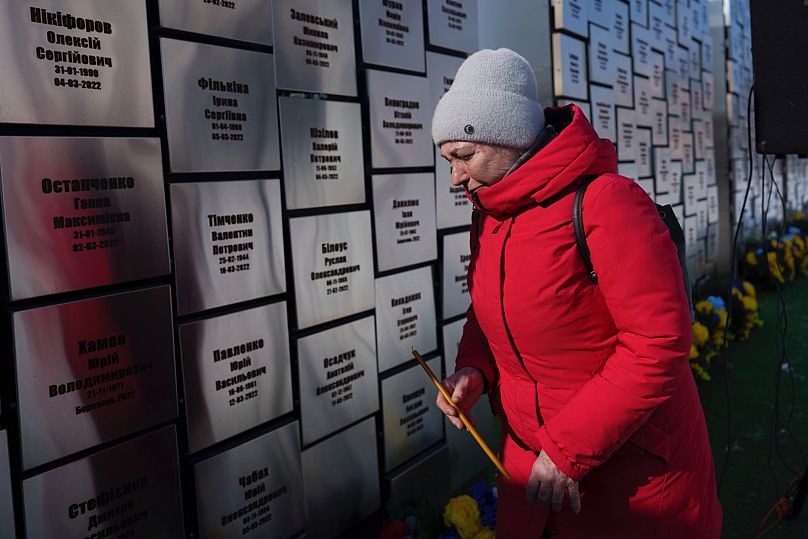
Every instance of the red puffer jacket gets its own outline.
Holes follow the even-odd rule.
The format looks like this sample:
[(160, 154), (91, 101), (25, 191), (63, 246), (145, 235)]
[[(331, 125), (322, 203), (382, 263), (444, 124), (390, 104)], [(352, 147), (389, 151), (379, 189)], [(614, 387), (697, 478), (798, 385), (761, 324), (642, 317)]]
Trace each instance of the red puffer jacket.
[[(612, 142), (600, 139), (578, 107), (546, 108), (547, 121), (560, 135), (505, 179), (476, 193), (476, 210), (471, 232), (472, 256), (468, 279), (472, 301), (459, 350), (456, 368), (475, 367), (483, 371), (506, 432), (502, 449), (504, 463), (514, 480), (500, 480), (500, 503), (497, 539), (539, 537), (546, 525), (549, 535), (561, 538), (718, 538), (722, 514), (716, 495), (713, 463), (703, 412), (688, 362), (691, 340), (691, 322), (676, 249), (649, 196), (633, 181), (616, 174), (616, 155)], [(532, 465), (542, 448), (563, 473), (581, 482), (582, 510), (577, 516), (566, 506), (560, 513), (550, 513), (541, 505), (529, 506), (525, 500), (525, 485)], [(576, 247), (572, 216), (573, 196), (582, 176), (599, 175), (588, 188), (583, 204), (584, 229), (599, 283), (591, 283)]]

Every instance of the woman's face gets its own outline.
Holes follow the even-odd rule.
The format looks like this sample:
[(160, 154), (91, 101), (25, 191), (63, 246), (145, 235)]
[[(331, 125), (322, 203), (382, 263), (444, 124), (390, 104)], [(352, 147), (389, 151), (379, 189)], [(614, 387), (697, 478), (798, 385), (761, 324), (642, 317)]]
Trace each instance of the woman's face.
[(523, 152), (517, 149), (481, 143), (462, 141), (444, 142), (440, 147), (440, 154), (450, 163), (451, 171), (451, 181), (453, 185), (458, 186), (462, 185), (469, 192), (473, 192), (480, 188), (490, 186), (498, 182), (513, 165)]

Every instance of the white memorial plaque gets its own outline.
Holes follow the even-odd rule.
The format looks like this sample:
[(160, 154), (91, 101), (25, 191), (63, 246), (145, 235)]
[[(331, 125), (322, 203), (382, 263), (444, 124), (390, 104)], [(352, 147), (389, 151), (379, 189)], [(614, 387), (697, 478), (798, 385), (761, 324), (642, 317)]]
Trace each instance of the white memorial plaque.
[(272, 54), (162, 38), (161, 43), (167, 131), (171, 172), (243, 171), (276, 170), (280, 168), (274, 63)]
[(621, 161), (635, 161), (637, 158), (637, 142), (635, 118), (636, 112), (634, 109), (622, 108), (618, 107), (616, 110), (617, 114), (617, 125), (618, 139), (617, 143), (618, 151), (618, 159)]
[(289, 221), (291, 239), (298, 326), (301, 329), (375, 308), (375, 300), (373, 292), (374, 279), (370, 215), (368, 211), (354, 212), (296, 218)]
[(449, 376), (454, 373), (454, 368), (456, 359), (459, 349), (460, 342), (462, 337), (463, 328), (466, 322), (465, 318), (443, 325), (442, 329), (443, 349), (443, 355), (446, 367), (445, 375)]
[(614, 72), (612, 76), (614, 87), (614, 101), (615, 105), (625, 107), (633, 107), (634, 99), (633, 80), (631, 64), (631, 57), (616, 53), (612, 55), (612, 63), (614, 68)]
[(467, 53), (473, 53), (479, 48), (478, 39), (478, 9), (477, 0), (427, 0), (429, 39), (430, 44)]
[(245, 180), (171, 184), (170, 190), (173, 232), (173, 243), (177, 289), (177, 312), (181, 315), (285, 292), (286, 287), (281, 216), (280, 180)]
[(365, 318), (305, 337), (298, 339), (298, 357), (302, 436), (303, 444), (307, 445), (361, 418), (378, 411), (379, 403), (377, 380), (378, 374), (375, 339), (374, 316)]
[(669, 149), (671, 152), (671, 157), (674, 159), (682, 160), (682, 142), (683, 122), (677, 117), (673, 116), (669, 116), (668, 120), (669, 130)]
[(587, 100), (586, 57), (586, 43), (567, 35), (555, 32), (552, 37), (554, 80), (555, 94), (575, 99)]
[(433, 287), (432, 266), (421, 268), (376, 279), (375, 287), (377, 327), (378, 367), (380, 373), (412, 359), (411, 349), (415, 349), (424, 355), (437, 348), (436, 317)]
[(719, 205), (718, 188), (716, 185), (708, 186), (707, 201), (707, 216), (709, 224), (717, 223), (719, 219)]
[(625, 177), (633, 179), (639, 177), (639, 169), (636, 162), (620, 161), (617, 165), (618, 174), (619, 174)]
[(679, 204), (677, 205), (672, 205), (672, 208), (677, 219), (677, 220), (683, 228), (684, 226), (684, 210), (683, 205)]
[(554, 28), (557, 30), (565, 30), (583, 37), (587, 37), (588, 16), (587, 12), (588, 0), (552, 0), (552, 4), (554, 15)]
[(357, 95), (353, 16), (351, 0), (273, 0), (273, 13), (275, 28), (275, 45), (277, 86), (284, 89), (351, 96)]
[(12, 498), (11, 481), (11, 471), (9, 458), (7, 432), (6, 430), (0, 430), (0, 539), (15, 539), (16, 535), (15, 530), (14, 514)]
[(693, 250), (697, 241), (697, 217), (693, 215), (685, 217), (684, 224), (684, 229), (686, 245), (686, 249), (689, 257)]
[(433, 145), (430, 128), (434, 109), (431, 109), (430, 85), (428, 80), (424, 77), (404, 75), (374, 70), (366, 70), (370, 115), (371, 154), (373, 168), (433, 166)]
[(682, 161), (683, 173), (688, 174), (693, 173), (695, 169), (694, 164), (694, 151), (693, 132), (682, 132)]
[(707, 197), (707, 188), (710, 182), (707, 166), (704, 161), (697, 161), (695, 166), (696, 188), (696, 195), (697, 199), (703, 199)]
[(277, 303), (179, 326), (179, 335), (183, 370), (189, 449), (192, 453), (273, 419), (293, 410), (286, 302)]
[(359, 3), (361, 26), (361, 36), (364, 61), (368, 63), (421, 72), (425, 70), (424, 61), (423, 8), (421, 2), (398, 0), (364, 0)]
[(693, 118), (702, 118), (703, 104), (702, 83), (699, 81), (691, 79), (690, 84), (691, 110)]
[(654, 175), (656, 183), (656, 193), (668, 193), (671, 189), (671, 163), (669, 150), (665, 148), (653, 148), (654, 160)]
[(689, 52), (686, 48), (680, 47), (676, 47), (676, 57), (672, 66), (671, 67), (678, 70), (680, 81), (685, 88), (687, 87), (690, 76), (690, 63)]
[(655, 51), (651, 51), (650, 56), (651, 73), (650, 78), (650, 89), (652, 97), (663, 99), (665, 98), (665, 67), (663, 55)]
[(615, 11), (614, 1), (610, 0), (594, 0), (587, 5), (587, 7), (589, 20), (591, 24), (598, 25), (611, 31), (614, 25)]
[(681, 46), (688, 47), (692, 44), (692, 22), (691, 20), (692, 14), (691, 10), (680, 2), (677, 10), (678, 22), (677, 26), (678, 34), (678, 39)]
[(381, 504), (375, 418), (368, 419), (302, 452), (303, 486), (305, 501), (307, 539), (333, 539), (340, 536), (354, 525), (377, 510)]
[(193, 465), (197, 506), (196, 511), (201, 539), (237, 539), (249, 534), (266, 539), (288, 539), (304, 528), (304, 516), (299, 431), (299, 423), (293, 422)]
[(668, 146), (668, 119), (667, 102), (663, 100), (652, 98), (650, 110), (653, 118), (652, 133), (652, 140), (654, 145)]
[(702, 75), (702, 94), (703, 98), (702, 107), (705, 111), (712, 111), (714, 107), (714, 78), (712, 72), (704, 71)]
[(630, 0), (630, 12), (632, 21), (641, 25), (647, 27), (648, 23), (648, 0)]
[(273, 42), (273, 22), (270, 2), (263, 0), (212, 1), (208, 0), (159, 0), (160, 23), (163, 27), (271, 46)]
[(718, 256), (719, 244), (718, 224), (712, 224), (708, 227), (706, 251), (706, 256), (709, 261), (714, 262)]
[(429, 106), (433, 112), (439, 100), (449, 89), (454, 81), (454, 78), (463, 61), (463, 58), (430, 52), (426, 52), (427, 77), (430, 87), (430, 92), (431, 102)]
[(692, 41), (689, 46), (689, 60), (690, 66), (691, 84), (695, 81), (700, 81), (702, 71), (701, 68), (701, 59), (700, 46), (698, 42)]
[(697, 236), (699, 239), (706, 238), (707, 234), (708, 220), (708, 200), (699, 200), (696, 204), (697, 228)]
[(651, 108), (651, 92), (649, 79), (635, 75), (634, 80), (635, 102), (635, 121), (638, 126), (652, 127), (654, 119)]
[(648, 177), (652, 175), (652, 133), (650, 129), (639, 127), (635, 130), (636, 142), (636, 149), (638, 172), (638, 177)]
[(590, 82), (595, 82), (612, 85), (614, 78), (614, 70), (611, 60), (614, 55), (611, 49), (612, 36), (610, 31), (593, 25), (590, 32), (589, 49), (588, 53), (589, 63), (589, 74)]
[(651, 50), (652, 36), (650, 31), (636, 23), (632, 23), (631, 28), (632, 54), (634, 62), (634, 72), (650, 78), (653, 74), (653, 70), (651, 62)]
[(694, 151), (694, 157), (696, 160), (700, 160), (704, 159), (707, 149), (707, 140), (706, 127), (703, 121), (694, 119), (693, 123)]
[(471, 258), (468, 231), (443, 236), (442, 263), (442, 293), (443, 297), (442, 312), (444, 320), (465, 313), (470, 303), (470, 298), (467, 280), (468, 271)]
[(372, 176), (372, 183), (374, 207), (374, 225), (377, 249), (376, 253), (379, 272), (437, 259), (436, 209), (433, 187), (435, 178), (430, 172), (418, 174), (398, 174), (378, 175)]
[[(418, 364), (408, 369), (382, 380), (381, 387), (383, 419), (385, 465), (384, 470), (388, 472), (404, 463), (429, 447), (443, 439), (443, 415), (437, 407), (436, 402), (437, 390)], [(427, 361), (427, 365), (441, 380), (441, 358), (437, 357)]]
[(684, 197), (685, 211), (686, 215), (695, 215), (696, 211), (697, 193), (697, 179), (695, 174), (683, 174)]
[(364, 177), (360, 107), (358, 103), (338, 102), (292, 97), (279, 97), (286, 203), (289, 210), (349, 204), (365, 203)]
[(713, 70), (713, 45), (711, 39), (707, 38), (702, 41), (701, 48), (701, 63), (702, 67), (706, 70)]
[(635, 181), (648, 195), (652, 200), (656, 197), (655, 196), (654, 182), (653, 178), (648, 178), (644, 179), (639, 179)]
[(590, 93), (592, 101), (592, 124), (599, 136), (613, 141), (617, 141), (614, 100), (614, 91), (609, 88), (591, 85), (590, 89)]
[(612, 28), (615, 41), (614, 50), (627, 55), (630, 53), (629, 46), (629, 26), (630, 22), (629, 15), (629, 9), (628, 5), (622, 2), (615, 2), (612, 0), (605, 0), (613, 4), (614, 14), (613, 24)]
[(90, 2), (86, 0), (3, 0), (0, 7), (0, 123), (46, 124), (153, 128), (154, 124), (146, 6), (144, 2), (125, 0), (110, 0), (103, 2)]

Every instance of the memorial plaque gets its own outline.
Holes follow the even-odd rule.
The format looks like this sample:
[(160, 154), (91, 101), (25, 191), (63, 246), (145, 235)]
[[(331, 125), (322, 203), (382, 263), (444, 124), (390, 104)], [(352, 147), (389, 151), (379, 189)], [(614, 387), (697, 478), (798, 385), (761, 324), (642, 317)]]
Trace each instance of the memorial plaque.
[(677, 47), (675, 61), (671, 67), (678, 70), (679, 77), (686, 90), (686, 88), (690, 77), (690, 61), (688, 49), (681, 47)]
[(26, 479), (22, 484), (26, 536), (30, 538), (99, 537), (174, 539), (184, 536), (176, 435), (175, 428), (170, 426)]
[(612, 28), (615, 40), (614, 49), (618, 52), (628, 55), (630, 53), (629, 48), (629, 6), (622, 2), (614, 2), (611, 0), (606, 0), (613, 5), (614, 13), (613, 25)]
[(177, 295), (177, 312), (181, 315), (285, 292), (285, 266), (283, 254), (280, 189), (279, 180), (248, 180), (171, 184), (170, 189)]
[(707, 197), (707, 187), (710, 183), (710, 179), (707, 173), (707, 167), (705, 161), (697, 161), (695, 167), (696, 189), (696, 199), (703, 199)]
[(636, 162), (630, 162), (622, 161), (617, 164), (618, 175), (619, 174), (625, 177), (634, 179), (639, 177), (639, 169)]
[(379, 401), (377, 381), (378, 373), (376, 354), (374, 317), (370, 316), (360, 320), (298, 339), (298, 354), (302, 433), (303, 444), (307, 445), (361, 418), (378, 411)]
[(612, 76), (614, 85), (614, 101), (615, 105), (625, 107), (632, 107), (634, 102), (633, 93), (633, 80), (631, 64), (631, 57), (620, 54), (612, 54), (612, 63), (614, 68), (614, 72)]
[[(381, 385), (384, 439), (385, 471), (390, 471), (436, 443), (443, 439), (443, 416), (436, 404), (437, 390), (418, 364), (411, 368), (382, 380)], [(427, 361), (431, 370), (442, 380), (441, 358), (437, 357)]]
[(652, 161), (651, 157), (652, 145), (652, 133), (650, 129), (644, 128), (637, 128), (635, 132), (636, 140), (636, 151), (638, 171), (638, 177), (648, 177), (652, 175)]
[(427, 0), (429, 36), (430, 44), (437, 46), (460, 51), (470, 54), (478, 50), (478, 9), (477, 0)]
[(672, 208), (676, 217), (678, 222), (683, 226), (684, 226), (684, 210), (683, 206), (680, 204), (678, 205), (672, 205)]
[(410, 76), (374, 70), (367, 70), (367, 83), (370, 112), (371, 154), (373, 168), (433, 166), (433, 145), (430, 129), (432, 116), (434, 109), (429, 110), (431, 101), (429, 81), (424, 77)]
[(596, 26), (592, 26), (590, 32), (590, 36), (588, 56), (589, 60), (589, 74), (590, 82), (596, 82), (611, 85), (614, 80), (614, 70), (611, 60), (614, 55), (611, 45), (612, 36), (610, 31)]
[(361, 204), (365, 202), (363, 157), (360, 107), (358, 103), (338, 102), (292, 97), (279, 97), (286, 203), (289, 210), (347, 204)]
[(0, 123), (48, 124), (135, 127), (154, 128), (146, 10), (145, 3), (128, 0), (113, 0), (105, 2), (88, 2), (84, 0), (7, 0), (0, 3), (0, 87)]
[(699, 160), (704, 159), (707, 149), (707, 142), (706, 128), (703, 121), (693, 119), (693, 123), (694, 153), (694, 159)]
[(598, 25), (609, 30), (613, 28), (615, 17), (615, 10), (614, 3), (610, 0), (595, 0), (587, 5), (587, 13), (590, 24)]
[(449, 89), (454, 81), (454, 78), (464, 58), (431, 52), (426, 52), (427, 77), (429, 82), (431, 99), (430, 110), (433, 111), (439, 100)]
[(714, 262), (717, 258), (719, 253), (719, 243), (718, 224), (711, 224), (708, 229), (706, 248), (706, 258), (709, 260)]
[(443, 236), (442, 257), (442, 315), (445, 320), (465, 313), (470, 304), (470, 298), (467, 280), (468, 271), (471, 258), (468, 231)]
[(668, 146), (668, 117), (667, 102), (660, 99), (652, 98), (651, 101), (650, 111), (652, 115), (652, 141), (654, 145)]
[(663, 99), (665, 98), (665, 92), (666, 88), (665, 83), (665, 65), (663, 55), (655, 51), (651, 51), (650, 56), (651, 73), (650, 78), (650, 86), (651, 96), (656, 98)]
[(641, 25), (647, 27), (648, 23), (648, 0), (629, 0), (630, 8), (630, 13), (632, 21)]
[(591, 122), (592, 114), (591, 108), (588, 102), (572, 99), (558, 98), (556, 100), (558, 106), (562, 107), (571, 104), (575, 105), (581, 109), (587, 119)]
[(201, 539), (236, 539), (247, 535), (270, 539), (287, 539), (304, 528), (302, 477), (300, 457), (299, 427), (297, 422), (293, 422), (198, 463), (194, 467), (199, 535)]
[(695, 215), (696, 211), (697, 193), (697, 180), (695, 174), (683, 174), (684, 197), (685, 209), (686, 215)]
[(691, 80), (691, 84), (695, 81), (700, 81), (701, 73), (701, 56), (699, 43), (692, 41), (689, 46), (689, 56)]
[(673, 205), (677, 205), (682, 203), (682, 172), (681, 161), (672, 161), (669, 162), (669, 174), (668, 189), (667, 193), (657, 195), (657, 203), (664, 205), (668, 204)]
[[(454, 372), (454, 366), (459, 348), (463, 330), (466, 320), (461, 319), (451, 323), (444, 324), (442, 328), (443, 348), (443, 355), (445, 359), (446, 370), (444, 375), (449, 376)], [(450, 365), (452, 365), (452, 370), (448, 370)]]
[[(702, 40), (701, 47), (701, 64), (704, 69), (709, 70), (713, 70), (713, 47), (712, 40), (709, 38)], [(707, 33), (709, 34), (709, 29)]]
[(273, 18), (275, 26), (275, 45), (277, 86), (284, 89), (352, 96), (357, 95), (353, 16), (351, 0), (273, 0)]
[(656, 183), (656, 193), (666, 193), (670, 191), (671, 187), (671, 174), (670, 165), (671, 167), (670, 151), (665, 148), (653, 148), (654, 160), (654, 175)]
[(361, 26), (361, 36), (364, 62), (414, 71), (424, 72), (423, 6), (421, 2), (386, 0), (365, 0), (359, 3)]
[(203, 0), (159, 0), (160, 23), (163, 27), (271, 46), (273, 41), (271, 4), (265, 0), (221, 0), (217, 1)]
[(28, 469), (171, 419), (177, 416), (177, 405), (170, 290), (168, 286), (151, 288), (12, 313), (13, 335), (23, 469)]
[(682, 134), (684, 127), (683, 122), (677, 117), (673, 116), (669, 116), (668, 120), (669, 132), (669, 149), (671, 153), (671, 158), (681, 160), (683, 155), (682, 152)]
[(692, 46), (692, 23), (691, 19), (692, 13), (689, 9), (680, 3), (677, 10), (678, 23), (677, 26), (679, 44), (684, 47)]
[(297, 218), (289, 221), (295, 284), (298, 328), (304, 328), (374, 308), (374, 278), (370, 215), (368, 211), (355, 212)]
[(636, 182), (648, 195), (652, 199), (656, 198), (655, 197), (654, 181), (653, 178), (647, 178), (645, 179), (637, 179)]
[(614, 100), (614, 92), (612, 89), (593, 85), (589, 88), (592, 101), (592, 124), (599, 136), (613, 141), (617, 141)]
[(554, 81), (554, 88), (555, 94), (575, 99), (587, 100), (586, 51), (586, 43), (565, 34), (554, 33), (552, 38)]
[(651, 108), (651, 92), (649, 79), (638, 76), (634, 76), (635, 104), (636, 113), (635, 116), (635, 121), (638, 126), (652, 127), (654, 119)]
[(374, 224), (378, 270), (383, 271), (437, 259), (436, 211), (434, 193), (434, 176), (430, 172), (418, 174), (398, 174), (378, 175), (372, 176), (372, 183), (374, 207)]
[(666, 24), (671, 26), (675, 25), (672, 10), (668, 11), (664, 6), (656, 3), (650, 3), (648, 7), (649, 15), (649, 26), (655, 43), (659, 43), (663, 41), (664, 37)]
[(552, 0), (552, 4), (554, 16), (554, 29), (559, 30), (565, 30), (583, 37), (587, 37), (588, 33), (588, 21), (587, 6), (588, 2), (585, 0)]
[(695, 244), (698, 240), (697, 235), (697, 217), (693, 215), (685, 217), (683, 229), (684, 228), (686, 242), (687, 256), (689, 258), (694, 249)]
[(274, 63), (272, 54), (162, 38), (161, 44), (167, 132), (171, 172), (208, 172), (275, 170), (280, 168)]
[(195, 452), (293, 410), (286, 302), (278, 302), (273, 304), (179, 326), (180, 346), (183, 368), (189, 452)]
[[(455, 491), (451, 482), (451, 473), (453, 468), (457, 468), (459, 463), (450, 459), (449, 449), (445, 444), (441, 444), (419, 456), (401, 469), (387, 475), (386, 479), (389, 486), (390, 500), (398, 507), (411, 507), (424, 503), (438, 507), (451, 497)], [(424, 489), (424, 478), (428, 478), (430, 485), (429, 489)]]
[(0, 539), (13, 539), (16, 537), (13, 505), (12, 498), (10, 468), (7, 434), (6, 430), (0, 430)]
[(350, 529), (355, 524), (377, 510), (381, 504), (378, 465), (375, 419), (372, 417), (302, 452), (302, 462), (306, 517), (306, 539), (334, 539)]
[(682, 161), (683, 173), (690, 174), (694, 172), (694, 155), (693, 136), (692, 132), (682, 132)]
[(651, 63), (651, 48), (652, 36), (650, 31), (636, 23), (632, 23), (631, 28), (632, 53), (634, 65), (634, 72), (645, 76), (646, 77), (651, 77), (653, 73), (653, 69)]
[(9, 298), (15, 300), (164, 275), (170, 272), (163, 177), (159, 140), (150, 138), (18, 137), (0, 137), (0, 178), (10, 290)]
[(435, 301), (433, 289), (432, 266), (421, 268), (376, 279), (375, 288), (376, 302), (378, 361), (379, 373), (413, 359), (411, 352), (413, 348), (425, 355), (437, 348)]
[(702, 75), (702, 92), (703, 100), (701, 106), (705, 111), (712, 111), (714, 107), (714, 78), (712, 73), (705, 71)]
[(637, 131), (635, 121), (636, 110), (618, 107), (616, 110), (617, 114), (617, 124), (618, 138), (617, 142), (618, 150), (618, 157), (620, 161), (635, 161), (637, 158)]
[(708, 213), (707, 200), (699, 200), (696, 204), (697, 228), (697, 235), (699, 239), (706, 238), (708, 225)]

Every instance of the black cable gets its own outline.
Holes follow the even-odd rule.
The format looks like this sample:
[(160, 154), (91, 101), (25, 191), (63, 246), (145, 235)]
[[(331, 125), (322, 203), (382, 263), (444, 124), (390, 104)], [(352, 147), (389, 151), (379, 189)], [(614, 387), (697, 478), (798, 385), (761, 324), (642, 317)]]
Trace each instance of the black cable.
[(722, 485), (731, 454), (732, 442), (731, 395), (729, 385), (728, 338), (732, 320), (733, 295), (732, 291), (737, 274), (738, 259), (737, 254), (739, 237), (748, 198), (751, 187), (754, 164), (752, 153), (751, 128), (751, 108), (754, 85), (751, 85), (749, 92), (747, 106), (747, 128), (749, 168), (746, 189), (741, 209), (738, 214), (736, 226), (733, 237), (731, 261), (731, 276), (729, 286), (729, 291), (727, 315), (727, 319), (722, 347), (722, 355), (724, 366), (724, 386), (727, 411), (727, 438), (725, 456), (717, 479), (717, 490), (720, 495)]

